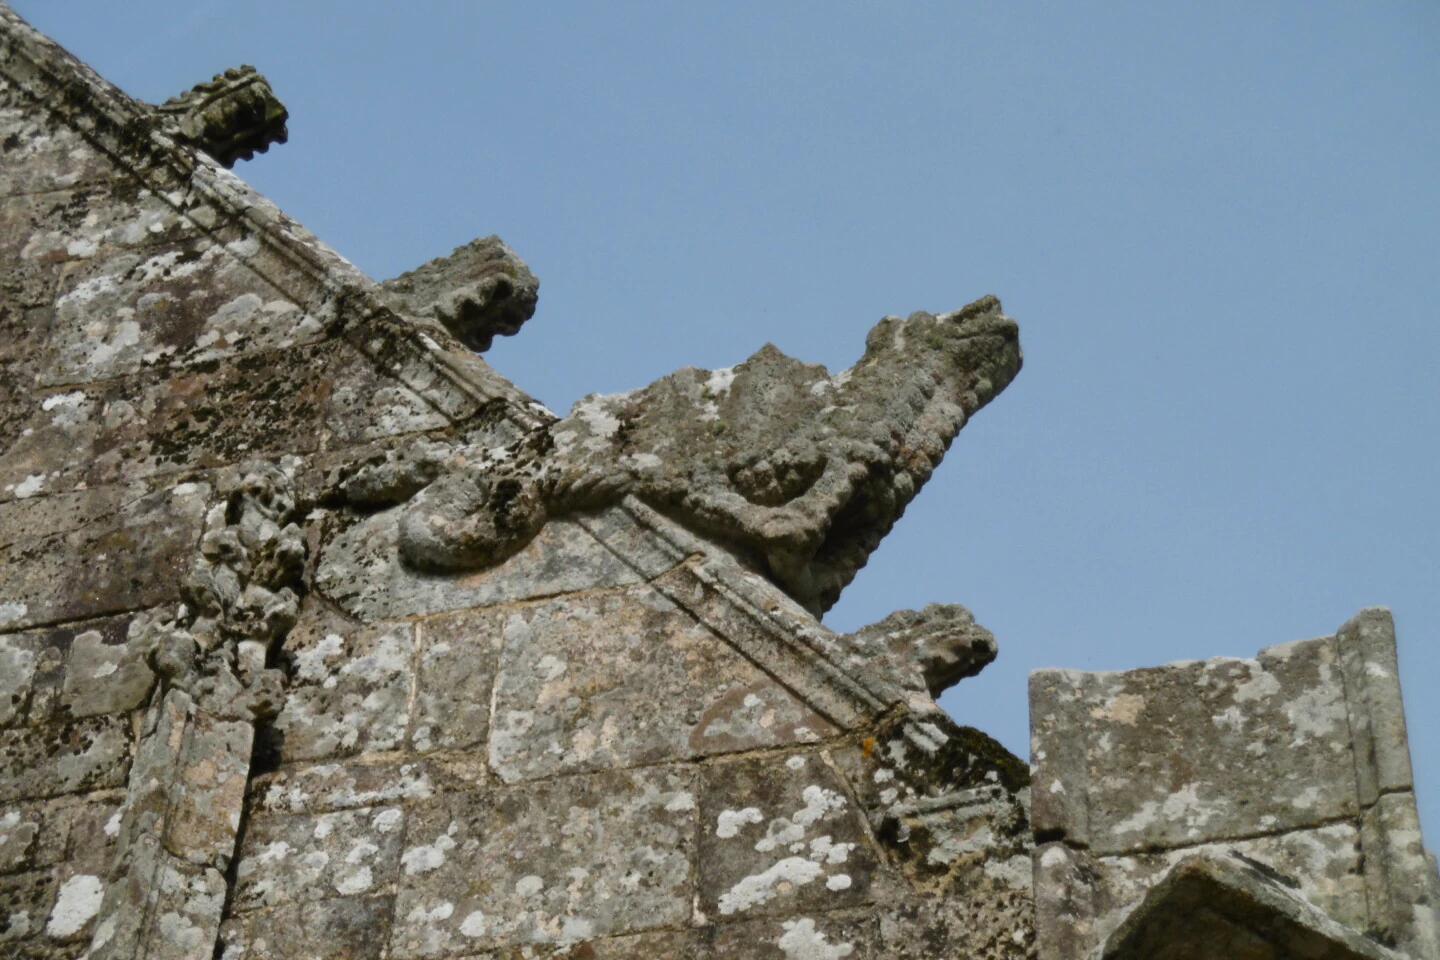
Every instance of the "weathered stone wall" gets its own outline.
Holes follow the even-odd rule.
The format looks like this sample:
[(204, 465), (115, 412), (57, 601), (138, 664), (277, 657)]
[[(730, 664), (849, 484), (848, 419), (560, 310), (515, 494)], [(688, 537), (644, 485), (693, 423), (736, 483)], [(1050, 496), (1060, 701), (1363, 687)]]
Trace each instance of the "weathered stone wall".
[(227, 957), (300, 957), (317, 948), (288, 934), (300, 917), (325, 917), (314, 937), (345, 937), (356, 957), (488, 956), (499, 948), (497, 956), (714, 957), (1027, 957), (1031, 940), (1025, 767), (984, 736), (957, 730), (937, 713), (913, 719), (900, 689), (876, 678), (872, 690), (838, 672), (823, 650), (840, 642), (780, 591), (634, 501), (601, 514), (554, 522), (505, 565), (463, 577), (417, 575), (397, 562), (395, 512), (332, 519), (345, 530), (327, 540), (315, 586), (285, 646), (293, 684), (269, 737), (269, 770), (256, 779), (226, 931)]
[[(555, 519), (504, 566), (451, 576), (420, 575), (400, 560), (396, 537), (410, 451), (439, 441), (465, 451), (504, 447), (549, 417), (437, 325), (396, 316), (372, 283), (233, 177), (0, 6), (0, 699), (0, 952), (13, 957), (498, 957), (1024, 957), (1033, 954), (1027, 769), (990, 739), (949, 724), (908, 662), (923, 648), (929, 673), (962, 675), (935, 619), (919, 613), (852, 638), (835, 636), (772, 584), (634, 500)], [(948, 614), (967, 645), (978, 636), (968, 615)], [(886, 669), (857, 670), (867, 651)]]
[[(207, 158), (166, 145), (147, 125), (145, 108), (109, 87), (0, 6), (0, 467), (0, 888), (0, 953), (11, 956), (75, 957), (85, 952), (123, 843), (121, 810), (139, 743), (160, 721), (154, 651), (144, 640), (146, 624), (173, 613), (211, 514), (241, 478), (237, 465), (258, 459), (282, 463), (307, 504), (322, 498), (327, 470), (391, 436), (455, 428), (509, 388), (454, 343), (429, 349), (348, 291), (369, 283)], [(204, 776), (245, 780), (246, 751), (237, 772), (200, 771)]]
[(1016, 326), (990, 297), (950, 314), (882, 320), (857, 367), (833, 376), (766, 348), (732, 371), (684, 371), (639, 392), (585, 401), (560, 421), (467, 350), (516, 331), (534, 306), (539, 282), (499, 239), (487, 238), (379, 288), (220, 166), (284, 138), (284, 109), (254, 71), (230, 71), (162, 110), (129, 100), (0, 5), (0, 955), (51, 960), (531, 958), (1078, 958), (1093, 948), (1135, 957), (1184, 935), (1188, 905), (1213, 899), (1209, 930), (1275, 958), (1274, 924), (1376, 960), (1384, 943), (1435, 960), (1438, 887), (1418, 834), (1388, 614), (1367, 610), (1333, 637), (1268, 649), (1253, 660), (1218, 660), (1119, 674), (1042, 671), (1033, 683), (1037, 787), (1032, 824), (1030, 768), (981, 733), (952, 724), (932, 698), (995, 657), (995, 639), (962, 607), (931, 605), (840, 637), (815, 620), (893, 524), (962, 425), (1020, 369)]
[(1440, 883), (1421, 843), (1400, 695), (1393, 623), (1387, 610), (1365, 609), (1333, 636), (1266, 648), (1253, 659), (1218, 658), (1117, 673), (1046, 670), (1032, 675), (1031, 698), (1035, 799), (1037, 919), (1042, 957), (1081, 957), (1102, 940), (1171, 867), (1193, 855), (1238, 853), (1269, 871), (1340, 923), (1418, 958), (1440, 957)]

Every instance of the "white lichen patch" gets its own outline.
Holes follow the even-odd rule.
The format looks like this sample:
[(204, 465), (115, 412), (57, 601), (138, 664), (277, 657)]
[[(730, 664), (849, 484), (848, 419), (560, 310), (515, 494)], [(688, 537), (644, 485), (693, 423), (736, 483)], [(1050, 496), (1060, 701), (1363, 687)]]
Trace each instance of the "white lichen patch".
[(759, 872), (742, 878), (719, 897), (718, 906), (722, 916), (742, 912), (824, 877), (827, 890), (838, 892), (850, 888), (854, 882), (849, 874), (837, 871), (827, 874), (828, 869), (846, 863), (857, 844), (853, 842), (837, 842), (829, 832), (816, 836), (810, 836), (811, 829), (843, 810), (849, 802), (837, 792), (813, 784), (804, 788), (801, 795), (803, 805), (788, 816), (778, 816), (766, 820), (762, 812), (754, 807), (722, 811), (717, 819), (716, 835), (723, 839), (739, 837), (746, 826), (765, 823), (764, 834), (752, 844), (755, 852), (776, 854), (782, 858)]
[(823, 867), (809, 858), (791, 856), (782, 859), (761, 873), (745, 877), (719, 898), (720, 914), (728, 916), (767, 903), (781, 893), (811, 883), (823, 874)]
[(758, 824), (764, 822), (764, 816), (758, 808), (748, 807), (738, 810), (724, 810), (717, 816), (716, 836), (725, 839), (735, 837), (744, 824)]
[(1299, 746), (1310, 740), (1334, 738), (1332, 749), (1343, 750), (1349, 747), (1346, 710), (1340, 685), (1333, 682), (1329, 664), (1320, 664), (1320, 683), (1306, 690), (1285, 705), (1284, 713), (1295, 733), (1291, 746)]
[(105, 885), (98, 877), (86, 874), (78, 874), (69, 878), (61, 887), (55, 904), (46, 927), (46, 934), (56, 938), (66, 938), (79, 933), (100, 910)]
[(332, 633), (325, 636), (311, 648), (298, 651), (294, 656), (295, 678), (300, 681), (323, 682), (330, 677), (330, 662), (338, 659), (344, 655), (346, 645), (344, 638), (336, 634)]
[(1067, 863), (1069, 858), (1064, 848), (1058, 845), (1054, 845), (1045, 850), (1040, 859), (1040, 864), (1043, 869), (1054, 869)]
[(10, 487), (11, 491), (16, 499), (27, 499), (42, 492), (46, 477), (45, 473), (31, 474), (20, 482)]
[(55, 394), (48, 397), (41, 404), (43, 411), (50, 412), (56, 409), (76, 408), (86, 400), (86, 395), (82, 390), (65, 393)]
[[(7, 724), (17, 717), (24, 706), (33, 677), (36, 663), (36, 653), (22, 642), (6, 637), (0, 637), (0, 724)], [(23, 617), (28, 612), (24, 604), (0, 604), (0, 624)], [(7, 614), (7, 607), (13, 608)]]
[(403, 820), (403, 812), (398, 808), (387, 808), (376, 813), (372, 819), (371, 824), (374, 829), (381, 833), (389, 833), (398, 828)]
[(483, 912), (476, 910), (466, 915), (459, 928), (460, 933), (464, 936), (470, 938), (477, 938), (485, 935), (488, 929), (488, 922)]
[(665, 803), (664, 808), (667, 812), (681, 812), (695, 809), (696, 804), (693, 794), (687, 791), (679, 791), (672, 798)]
[(334, 884), (335, 889), (342, 895), (353, 895), (361, 893), (371, 888), (373, 881), (371, 870), (368, 865), (362, 865), (353, 870), (342, 873)]
[(1238, 733), (1243, 730), (1246, 719), (1245, 713), (1236, 705), (1232, 705), (1210, 718), (1215, 726)]
[(1198, 795), (1199, 785), (1192, 783), (1173, 791), (1162, 802), (1144, 801), (1135, 813), (1114, 825), (1113, 832), (1118, 835), (1130, 833), (1141, 833), (1158, 824), (1183, 824), (1189, 837), (1201, 836), (1201, 829), (1212, 820), (1221, 815), (1228, 802), (1223, 799), (1203, 800)]
[(1232, 696), (1235, 703), (1244, 703), (1269, 699), (1281, 691), (1281, 684), (1275, 676), (1251, 661), (1244, 661), (1251, 666), (1252, 678), (1236, 686)]
[(446, 853), (456, 847), (454, 839), (448, 834), (443, 834), (430, 843), (413, 847), (402, 853), (401, 862), (406, 875), (419, 875), (438, 869), (446, 862)]
[(776, 943), (783, 953), (786, 960), (840, 960), (853, 954), (855, 945), (848, 942), (832, 944), (816, 927), (814, 920), (809, 918), (783, 921), (782, 926), (784, 932)]

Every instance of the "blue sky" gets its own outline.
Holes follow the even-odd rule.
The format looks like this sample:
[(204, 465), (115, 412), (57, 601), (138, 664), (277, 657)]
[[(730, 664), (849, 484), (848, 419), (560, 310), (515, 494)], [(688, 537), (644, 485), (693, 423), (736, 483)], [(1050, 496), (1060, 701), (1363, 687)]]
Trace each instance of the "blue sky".
[(841, 631), (929, 601), (964, 602), (999, 637), (1000, 660), (944, 698), (951, 712), (1026, 754), (1025, 674), (1040, 666), (1110, 669), (1252, 652), (1271, 643), (1329, 633), (1364, 604), (1395, 610), (1422, 815), (1431, 846), (1440, 842), (1440, 572), (1440, 323), (1440, 6), (1430, 2), (1351, 3), (873, 4), (865, 3), (563, 4), (102, 0), (10, 0), (18, 11), (133, 95), (159, 101), (228, 66), (254, 62), (291, 109), (291, 142), (236, 170), (376, 279), (391, 276), (481, 234), (500, 233), (542, 277), (540, 311), (516, 339), (499, 341), (487, 358), (521, 386), (560, 412), (581, 395), (638, 387), (681, 366), (728, 367), (770, 340), (792, 355), (840, 369), (859, 357), (866, 331), (884, 314), (947, 310), (993, 292), (1020, 323), (1027, 364), (1016, 382), (964, 431), (936, 476), (826, 621)]

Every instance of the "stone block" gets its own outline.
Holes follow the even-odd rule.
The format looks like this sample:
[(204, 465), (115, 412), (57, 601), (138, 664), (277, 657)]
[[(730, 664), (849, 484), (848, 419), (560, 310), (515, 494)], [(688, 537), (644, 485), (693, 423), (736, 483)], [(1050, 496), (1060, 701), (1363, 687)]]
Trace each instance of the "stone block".
[(792, 601), (758, 575), (744, 571), (733, 559), (721, 554), (713, 556), (695, 556), (650, 583), (654, 588), (772, 676), (782, 677), (787, 685), (816, 712), (838, 728), (850, 729), (880, 714), (894, 702), (867, 688), (862, 678), (852, 677), (829, 659), (809, 634), (824, 630), (809, 614), (794, 615)]
[(301, 904), (289, 904), (242, 914), (227, 921), (222, 929), (219, 960), (381, 960), (390, 926), (393, 896), (342, 897)]
[(6, 371), (14, 372), (21, 378), (19, 383), (7, 383), (12, 398), (18, 393), (26, 393), (33, 385), (38, 372), (36, 361), (53, 320), (53, 301), (60, 269), (59, 264), (38, 264), (19, 260), (11, 250), (9, 255), (0, 250), (0, 295), (4, 300), (9, 313), (0, 317), (9, 342), (3, 353)]
[(113, 852), (121, 797), (117, 790), (80, 796), (18, 803), (0, 808), (0, 874), (33, 871), (62, 864), (70, 872), (105, 875)]
[[(105, 497), (72, 504), (82, 516), (73, 518), (77, 528), (45, 539), (20, 537), (0, 548), (0, 629), (77, 620), (119, 611), (158, 606), (178, 599), (178, 586), (201, 530), (210, 490), (207, 484), (183, 483), (169, 489), (161, 489), (110, 510)], [(11, 529), (27, 519), (35, 519), (35, 510), (13, 503), (0, 503), (0, 529)], [(117, 678), (112, 677), (107, 687), (134, 679), (131, 668)]]
[(681, 925), (689, 920), (693, 893), (691, 870), (695, 839), (695, 787), (692, 773), (682, 768), (652, 768), (643, 771), (576, 776), (515, 788), (450, 795), (417, 807), (411, 814), (402, 855), (390, 956), (397, 958), (462, 955), (509, 944), (575, 941)]
[(212, 951), (227, 893), (225, 874), (235, 851), (253, 745), (253, 727), (248, 720), (226, 719), (201, 710), (186, 690), (173, 686), (146, 714), (122, 814), (118, 819), (116, 856), (92, 943), (93, 960), (120, 960), (139, 955), (178, 959)]
[(8, 240), (7, 256), (14, 262), (44, 265), (103, 259), (119, 249), (135, 249), (169, 244), (180, 245), (197, 240), (204, 230), (215, 228), (222, 218), (216, 209), (197, 196), (180, 189), (160, 194), (133, 179), (121, 179), (71, 190), (13, 196), (0, 200), (0, 235)]
[(1035, 749), (1036, 831), (1059, 830), (1071, 837), (1070, 823), (1083, 824), (1084, 836), (1097, 855), (1168, 847), (1295, 828), (1355, 815), (1360, 807), (1338, 651), (1331, 637), (1267, 648), (1254, 659), (1215, 659), (1119, 673), (1036, 672), (1031, 681), (1031, 711), (1038, 739)]
[[(1339, 923), (1401, 945), (1418, 956), (1440, 956), (1439, 883), (1420, 843), (1398, 680), (1393, 624), (1387, 611), (1370, 607), (1342, 626), (1336, 635), (1265, 648), (1253, 659), (1219, 658), (1120, 673), (1037, 672), (1031, 682), (1034, 803), (1037, 914), (1042, 955), (1084, 955), (1184, 857), (1199, 852), (1235, 851), (1277, 876), (1288, 877), (1296, 892)], [(1384, 825), (1393, 813), (1398, 817), (1394, 835)]]
[(397, 434), (442, 428), (450, 423), (411, 390), (382, 375), (369, 360), (343, 341), (329, 341), (199, 363), (192, 368), (149, 370), (103, 382), (57, 389), (32, 399), (32, 408), (13, 420), (16, 438), (0, 457), (0, 498), (16, 496), (16, 491), (53, 492), (143, 479), (161, 473), (214, 467), (260, 458), (298, 455)]
[(1383, 608), (1366, 608), (1342, 626), (1336, 635), (1354, 746), (1360, 801), (1366, 805), (1374, 804), (1382, 793), (1414, 789), (1399, 676), (1394, 625), (1390, 612)]
[(701, 912), (713, 921), (828, 911), (869, 903), (883, 885), (882, 862), (873, 847), (863, 819), (838, 777), (821, 753), (807, 752), (715, 763), (704, 768), (700, 805), (699, 903)]
[(404, 831), (404, 812), (399, 806), (357, 808), (329, 813), (292, 815), (254, 814), (247, 829), (236, 872), (231, 909), (235, 913), (339, 897), (358, 897), (390, 888), (395, 879)]
[[(65, 492), (53, 492), (22, 497), (16, 497), (0, 502), (0, 548), (26, 542), (31, 544), (73, 532), (114, 516), (128, 505), (158, 491), (156, 486), (145, 482), (129, 484), (114, 484)], [(161, 484), (167, 490), (171, 484)]]
[(505, 948), (482, 955), (487, 960), (689, 960), (707, 955), (699, 953), (698, 937), (695, 932), (663, 931), (659, 932), (591, 940), (567, 944), (527, 944)]
[[(147, 652), (140, 638), (131, 636), (115, 637), (118, 630), (107, 633), (96, 628), (77, 633), (72, 642), (62, 690), (62, 703), (74, 717), (127, 713), (140, 707), (147, 701), (157, 680), (147, 661)], [(133, 617), (115, 618), (128, 626)]]
[[(55, 320), (40, 380), (46, 386), (81, 385), (157, 367), (187, 367), (237, 355), (270, 352), (321, 339), (334, 310), (323, 301), (295, 303), (293, 294), (278, 289), (264, 274), (282, 274), (277, 279), (291, 290), (311, 290), (315, 284), (299, 282), (275, 257), (262, 258), (260, 238), (228, 230), (222, 237), (196, 236), (159, 247), (130, 250), (105, 247), (98, 256), (69, 264), (61, 273), (55, 305)], [(83, 241), (92, 252), (102, 237)]]
[(46, 830), (64, 845), (64, 868), (71, 872), (106, 876), (111, 867), (117, 843), (123, 794), (119, 789), (63, 798), (49, 803), (46, 810)]
[(95, 717), (64, 724), (49, 724), (0, 730), (0, 753), (7, 761), (0, 773), (0, 803), (62, 795), (123, 786), (128, 771), (131, 753), (131, 740), (128, 720), (116, 717)]
[(0, 635), (0, 727), (10, 726), (23, 720), (26, 714), (29, 701), (41, 644), (40, 638), (23, 634)]
[(575, 524), (564, 521), (551, 522), (526, 547), (499, 566), (471, 573), (451, 575), (421, 573), (404, 564), (398, 553), (399, 509), (369, 516), (332, 540), (321, 556), (316, 578), (317, 589), (352, 615), (366, 621), (427, 614), (520, 601), (531, 598), (638, 583), (639, 576)]
[(29, 394), (33, 390), (38, 373), (38, 357), (42, 345), (48, 336), (53, 311), (47, 306), (24, 306), (21, 293), (12, 289), (5, 282), (5, 268), (0, 261), (0, 372), (4, 378), (6, 389), (0, 396), (0, 426), (6, 427), (4, 436), (10, 436), (9, 423), (23, 416), (30, 408)]
[(0, 877), (0, 950), (11, 956), (23, 955), (29, 944), (43, 939), (45, 927), (54, 905), (59, 885), (53, 872), (47, 870)]
[(1365, 859), (1366, 892), (1370, 904), (1371, 924), (1368, 932), (1414, 957), (1429, 960), (1440, 957), (1440, 877), (1424, 846), (1414, 794), (1407, 790), (1380, 796), (1361, 821), (1359, 846)]
[(39, 866), (36, 856), (44, 820), (42, 808), (37, 804), (20, 804), (0, 810), (0, 874), (14, 873)]
[(169, 786), (169, 808), (165, 819), (164, 846), (171, 855), (189, 863), (209, 865), (225, 871), (235, 851), (235, 842), (244, 803), (253, 743), (253, 727), (248, 720), (221, 719), (198, 710), (186, 717), (182, 752), (164, 769), (151, 768), (159, 780)]
[(283, 654), (290, 666), (290, 682), (285, 701), (271, 731), (281, 759), (287, 762), (335, 759), (365, 752), (394, 750), (404, 744), (409, 726), (409, 698), (415, 670), (413, 627), (407, 623), (357, 624), (312, 598), (305, 603), (300, 619), (285, 640)]
[(1359, 833), (1353, 823), (1337, 823), (1311, 829), (1249, 839), (1122, 856), (1096, 856), (1058, 842), (1037, 847), (1035, 859), (1037, 908), (1046, 921), (1042, 955), (1082, 955), (1118, 924), (1155, 883), (1180, 862), (1196, 854), (1219, 856), (1241, 855), (1273, 875), (1283, 877), (1302, 896), (1340, 922), (1363, 931), (1369, 926), (1364, 869)]
[(615, 592), (567, 598), (504, 610), (503, 647), (495, 691), (490, 752), (491, 767), (508, 783), (579, 770), (619, 768), (778, 745), (811, 742), (834, 735), (835, 728), (734, 651), (728, 644), (650, 587), (642, 586)]
[(502, 615), (495, 610), (461, 610), (426, 618), (415, 625), (422, 650), (416, 688), (411, 744), (417, 752), (472, 750), (482, 747), (489, 735), (492, 692), (502, 636)]

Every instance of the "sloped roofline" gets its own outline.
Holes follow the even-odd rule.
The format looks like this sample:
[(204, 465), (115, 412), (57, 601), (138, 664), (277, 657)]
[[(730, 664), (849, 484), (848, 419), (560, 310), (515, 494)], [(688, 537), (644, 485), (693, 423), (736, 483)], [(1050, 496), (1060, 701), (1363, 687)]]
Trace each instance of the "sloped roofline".
[[(427, 325), (396, 314), (382, 299), (376, 282), (239, 178), (199, 150), (167, 135), (158, 123), (154, 107), (124, 93), (55, 42), (32, 27), (5, 2), (0, 0), (0, 72), (38, 107), (51, 110), (64, 104), (68, 122), (120, 167), (163, 197), (173, 179), (186, 183), (189, 190), (252, 231), (291, 268), (335, 297), (347, 322), (347, 338), (383, 371), (401, 381), (441, 414), (458, 423), (482, 407), (501, 399), (506, 417), (520, 429), (532, 429), (553, 417), (544, 407), (463, 346), (438, 324)], [(292, 299), (301, 296), (280, 278), (266, 278)], [(384, 350), (377, 349), (361, 331), (383, 333)]]
[[(40, 109), (66, 108), (65, 120), (121, 168), (164, 198), (175, 180), (250, 230), (302, 277), (318, 285), (339, 303), (345, 339), (371, 360), (380, 372), (401, 382), (452, 423), (460, 426), (484, 407), (500, 410), (515, 427), (527, 432), (551, 421), (556, 416), (500, 374), (442, 327), (397, 314), (383, 299), (377, 283), (245, 182), (198, 149), (168, 136), (157, 122), (153, 106), (129, 96), (27, 22), (0, 0), (0, 73)], [(585, 524), (604, 546), (735, 649), (840, 728), (853, 729), (890, 711), (906, 699), (900, 690), (883, 676), (849, 670), (822, 649), (834, 634), (771, 582), (746, 570), (726, 552), (651, 509), (632, 495), (610, 514), (627, 517), (623, 530), (602, 522)], [(285, 278), (267, 278), (283, 293), (304, 303), (301, 292), (286, 288)], [(912, 732), (922, 740), (932, 739), (921, 723)], [(668, 571), (685, 571), (669, 584), (662, 575)]]

